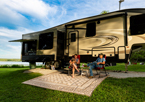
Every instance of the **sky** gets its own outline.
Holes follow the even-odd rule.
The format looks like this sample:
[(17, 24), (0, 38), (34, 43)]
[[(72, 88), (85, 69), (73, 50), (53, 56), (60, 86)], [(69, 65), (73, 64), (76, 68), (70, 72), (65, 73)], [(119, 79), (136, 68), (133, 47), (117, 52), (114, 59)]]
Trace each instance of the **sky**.
[[(0, 58), (20, 58), (21, 56), (21, 43), (17, 42), (7, 42), (11, 40), (21, 39), (23, 34), (39, 31), (47, 29), (70, 21), (82, 18), (96, 15), (100, 14), (103, 10), (107, 10), (110, 12), (115, 11), (119, 9), (119, 0), (0, 0)], [(121, 9), (136, 8), (145, 8), (145, 1), (143, 0), (125, 0), (121, 5)]]

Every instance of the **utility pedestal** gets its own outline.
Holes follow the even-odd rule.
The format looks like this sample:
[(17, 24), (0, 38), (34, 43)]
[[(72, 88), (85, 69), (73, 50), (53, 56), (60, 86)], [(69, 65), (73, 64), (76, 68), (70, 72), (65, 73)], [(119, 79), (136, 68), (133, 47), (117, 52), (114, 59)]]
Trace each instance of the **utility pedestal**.
[(127, 73), (128, 69), (128, 65), (129, 64), (125, 63), (125, 73)]
[(29, 62), (29, 66), (31, 70), (32, 69), (36, 68), (36, 62)]

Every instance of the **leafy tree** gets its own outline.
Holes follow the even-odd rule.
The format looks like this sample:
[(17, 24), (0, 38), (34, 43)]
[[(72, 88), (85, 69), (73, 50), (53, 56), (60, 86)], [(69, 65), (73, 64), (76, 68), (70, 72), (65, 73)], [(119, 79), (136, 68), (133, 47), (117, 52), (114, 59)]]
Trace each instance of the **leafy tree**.
[(130, 60), (131, 62), (135, 61), (138, 62), (138, 60), (145, 60), (145, 50), (138, 50), (140, 51), (133, 52), (131, 55)]
[(105, 14), (110, 12), (106, 10), (105, 10), (100, 13), (101, 14)]

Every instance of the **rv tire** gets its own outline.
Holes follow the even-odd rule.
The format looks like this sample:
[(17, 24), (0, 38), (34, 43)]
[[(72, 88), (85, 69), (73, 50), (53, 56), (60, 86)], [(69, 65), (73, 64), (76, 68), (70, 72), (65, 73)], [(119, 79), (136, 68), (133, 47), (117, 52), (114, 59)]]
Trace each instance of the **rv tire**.
[(55, 61), (54, 63), (54, 67), (57, 69), (61, 68), (60, 67), (60, 62), (59, 61)]
[(51, 69), (51, 62), (45, 62), (45, 68), (47, 69)]

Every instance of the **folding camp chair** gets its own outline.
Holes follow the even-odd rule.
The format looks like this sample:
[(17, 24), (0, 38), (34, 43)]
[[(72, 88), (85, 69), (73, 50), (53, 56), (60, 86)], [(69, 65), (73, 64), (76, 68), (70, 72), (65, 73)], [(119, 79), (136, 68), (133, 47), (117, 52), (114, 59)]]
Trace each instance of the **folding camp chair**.
[[(100, 64), (102, 65), (101, 69), (100, 67), (97, 67), (95, 68), (97, 72), (97, 76), (98, 74), (98, 69), (99, 71), (99, 77), (100, 79), (100, 74), (102, 69), (103, 69), (105, 74), (106, 74), (106, 76), (110, 73), (106, 72), (105, 65), (106, 64)], [(104, 57), (106, 61), (106, 55), (103, 55), (103, 59)], [(98, 56), (99, 58), (99, 55)]]
[[(70, 74), (70, 73), (72, 70), (69, 66), (68, 69), (69, 67), (68, 74), (69, 76)], [(77, 55), (77, 57), (80, 61), (80, 55)], [(77, 68), (80, 68), (80, 64), (77, 64)], [(72, 55), (72, 57), (73, 57), (73, 56)], [(76, 70), (75, 69), (75, 71), (76, 71)]]

